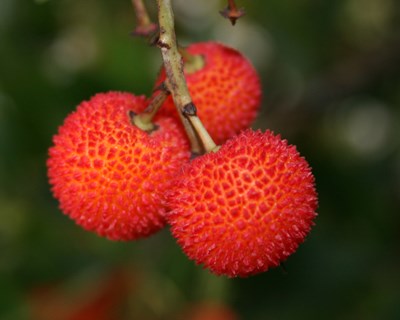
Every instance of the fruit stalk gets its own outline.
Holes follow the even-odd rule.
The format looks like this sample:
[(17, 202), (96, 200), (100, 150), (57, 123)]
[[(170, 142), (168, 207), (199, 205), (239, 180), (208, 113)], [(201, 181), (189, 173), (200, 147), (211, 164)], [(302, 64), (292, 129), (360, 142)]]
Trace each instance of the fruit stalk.
[(145, 6), (143, 2), (143, 0), (132, 0), (132, 5), (133, 5), (136, 16), (137, 22), (137, 26), (133, 32), (134, 35), (141, 36), (148, 36), (152, 34), (157, 29), (157, 25), (153, 23), (152, 22), (148, 14)]
[(132, 114), (132, 123), (142, 130), (149, 132), (153, 131), (156, 128), (152, 121), (157, 112), (160, 108), (165, 100), (169, 96), (169, 91), (163, 86), (153, 97), (146, 109), (142, 112), (138, 114)]
[(160, 47), (168, 81), (169, 89), (191, 144), (192, 153), (201, 154), (205, 152), (210, 152), (216, 148), (216, 145), (201, 122), (197, 115), (196, 109), (189, 93), (183, 71), (183, 64), (182, 57), (177, 47), (176, 38), (174, 27), (174, 16), (170, 0), (157, 0), (159, 20), (159, 29), (160, 33), (157, 45)]

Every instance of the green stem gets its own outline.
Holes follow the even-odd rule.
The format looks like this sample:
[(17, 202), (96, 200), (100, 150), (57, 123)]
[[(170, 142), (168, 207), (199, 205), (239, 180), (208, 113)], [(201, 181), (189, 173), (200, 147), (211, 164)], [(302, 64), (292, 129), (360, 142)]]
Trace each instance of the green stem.
[(183, 59), (184, 63), (184, 72), (186, 75), (194, 73), (200, 70), (204, 67), (205, 63), (205, 60), (203, 56), (199, 54), (192, 54), (188, 52), (187, 48), (182, 47), (178, 45), (178, 50)]
[(207, 130), (206, 130), (199, 117), (195, 116), (190, 116), (190, 121), (192, 126), (199, 136), (199, 138), (202, 142), (206, 152), (213, 152), (218, 150), (219, 149), (209, 134)]
[(138, 114), (132, 116), (132, 123), (139, 128), (145, 131), (150, 132), (154, 130), (155, 126), (152, 121), (157, 112), (165, 101), (169, 94), (169, 90), (162, 89), (153, 97), (150, 103), (146, 109), (142, 113)]
[[(158, 45), (161, 49), (164, 65), (168, 81), (169, 89), (172, 95), (175, 105), (177, 108), (191, 144), (192, 153), (202, 154), (204, 151), (208, 152), (214, 150), (216, 146), (214, 142), (205, 129), (200, 120), (197, 116), (196, 109), (193, 104), (186, 82), (183, 71), (183, 62), (177, 46), (174, 25), (174, 17), (171, 2), (170, 0), (157, 0), (158, 5), (159, 23), (159, 29), (160, 33), (158, 43)], [(191, 107), (188, 113), (188, 107)]]

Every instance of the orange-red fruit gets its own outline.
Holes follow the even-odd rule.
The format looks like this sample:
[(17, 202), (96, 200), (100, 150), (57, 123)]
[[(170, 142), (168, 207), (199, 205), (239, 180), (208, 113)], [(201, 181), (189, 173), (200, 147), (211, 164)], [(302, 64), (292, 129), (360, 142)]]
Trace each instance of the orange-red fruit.
[(193, 305), (186, 309), (178, 318), (180, 320), (239, 320), (238, 315), (229, 307), (225, 305), (208, 302), (200, 302)]
[(47, 162), (49, 179), (54, 196), (59, 200), (61, 210), (85, 229), (93, 231), (112, 240), (131, 240), (147, 236), (161, 229), (165, 224), (165, 208), (162, 204), (164, 191), (171, 187), (171, 180), (181, 166), (188, 161), (189, 157), (187, 142), (176, 122), (168, 117), (160, 118), (156, 124), (158, 129), (149, 134), (131, 124), (129, 112), (140, 112), (146, 108), (147, 102), (144, 96), (135, 96), (129, 93), (110, 92), (98, 94), (86, 102), (82, 102), (73, 113), (68, 116), (53, 139), (54, 145), (49, 150), (49, 158)]
[[(249, 127), (255, 118), (260, 107), (261, 93), (260, 81), (256, 71), (248, 60), (237, 50), (216, 42), (206, 42), (191, 44), (187, 49), (190, 54), (203, 56), (205, 64), (201, 69), (192, 72), (184, 70), (189, 91), (193, 101), (197, 108), (197, 113), (211, 136), (217, 144), (221, 144), (234, 135)], [(162, 113), (178, 116), (172, 97), (168, 97), (161, 110)], [(163, 68), (156, 83), (157, 85), (164, 81), (166, 76)]]
[(223, 274), (231, 277), (253, 275), (278, 265), (296, 250), (310, 230), (316, 215), (317, 199), (313, 176), (306, 160), (300, 156), (296, 149), (270, 131), (265, 132), (246, 130), (226, 143), (215, 153), (209, 153), (192, 161), (177, 179), (167, 198), (171, 211), (166, 215), (174, 236), (189, 258), (218, 274)]

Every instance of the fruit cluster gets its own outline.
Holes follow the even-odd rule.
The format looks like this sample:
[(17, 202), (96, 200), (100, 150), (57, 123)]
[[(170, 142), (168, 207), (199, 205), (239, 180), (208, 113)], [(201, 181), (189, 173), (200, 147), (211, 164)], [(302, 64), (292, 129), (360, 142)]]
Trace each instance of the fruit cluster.
[[(150, 99), (128, 93), (116, 92), (97, 94), (88, 101), (80, 104), (75, 112), (69, 115), (53, 139), (54, 145), (49, 149), (48, 174), (53, 194), (59, 201), (61, 210), (82, 227), (112, 240), (132, 240), (149, 236), (169, 224), (173, 235), (189, 258), (215, 273), (232, 277), (256, 274), (278, 265), (297, 249), (308, 233), (316, 216), (317, 200), (313, 176), (308, 164), (295, 148), (270, 131), (263, 132), (247, 129), (255, 118), (260, 104), (261, 92), (259, 77), (249, 61), (235, 50), (214, 42), (194, 44), (187, 49), (188, 54), (202, 59), (185, 60), (185, 73), (188, 87), (200, 118), (212, 137), (222, 147), (191, 160), (189, 143), (179, 120), (179, 115), (171, 98), (167, 98), (153, 119), (151, 129), (143, 130), (132, 122), (132, 116), (147, 113)], [(156, 87), (166, 79), (163, 68), (156, 83)]]

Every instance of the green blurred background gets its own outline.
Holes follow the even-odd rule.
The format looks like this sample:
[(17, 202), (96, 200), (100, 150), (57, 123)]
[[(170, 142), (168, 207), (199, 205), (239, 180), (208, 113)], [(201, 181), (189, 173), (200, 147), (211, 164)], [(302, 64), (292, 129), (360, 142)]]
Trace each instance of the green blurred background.
[[(52, 136), (64, 119), (80, 102), (101, 91), (122, 90), (149, 95), (161, 61), (159, 50), (130, 35), (136, 23), (130, 1), (85, 0), (0, 0), (0, 319), (116, 319), (214, 319), (205, 310), (219, 308), (223, 319), (400, 319), (400, 2), (396, 0), (297, 0), (237, 1), (246, 8), (247, 14), (233, 27), (217, 13), (226, 5), (224, 1), (174, 0), (178, 38), (181, 44), (209, 40), (219, 40), (240, 49), (251, 59), (261, 75), (264, 92), (262, 110), (253, 128), (271, 128), (297, 146), (313, 167), (320, 199), (319, 214), (314, 228), (304, 244), (286, 261), (285, 266), (245, 279), (230, 279), (215, 276), (195, 265), (184, 256), (167, 229), (148, 239), (127, 243), (110, 242), (82, 230), (60, 212), (49, 191), (45, 163)], [(155, 17), (155, 1), (148, 1), (151, 14)]]

